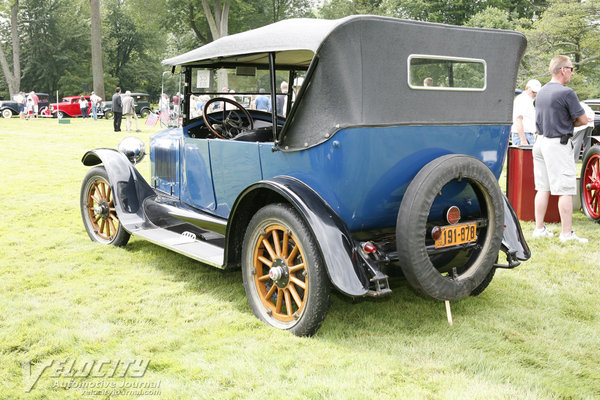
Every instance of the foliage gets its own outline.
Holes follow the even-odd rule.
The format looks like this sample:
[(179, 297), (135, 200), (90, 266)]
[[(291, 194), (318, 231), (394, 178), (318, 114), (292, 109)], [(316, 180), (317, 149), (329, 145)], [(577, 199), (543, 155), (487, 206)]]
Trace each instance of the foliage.
[(517, 18), (524, 18), (531, 19), (544, 8), (546, 1), (516, 0), (493, 0), (483, 1), (461, 0), (448, 1), (446, 0), (387, 0), (386, 7), (389, 13), (393, 15), (405, 18), (434, 22), (462, 25), (466, 24), (472, 17), (490, 8), (501, 10)]
[(550, 79), (550, 75), (547, 69), (551, 58), (558, 54), (565, 54), (572, 58), (576, 73), (572, 79), (571, 85), (581, 98), (600, 97), (600, 42), (598, 38), (600, 34), (600, 0), (587, 0), (582, 2), (575, 0), (553, 0), (547, 10), (542, 14), (540, 19), (534, 22), (532, 29), (526, 31), (529, 43), (528, 52), (525, 59), (522, 74), (546, 81)]
[[(443, 302), (419, 296), (401, 276), (391, 279), (392, 296), (382, 299), (349, 299), (334, 292), (326, 321), (314, 338), (300, 338), (269, 327), (257, 320), (248, 305), (239, 271), (220, 271), (135, 237), (123, 249), (91, 242), (82, 224), (79, 208), (79, 187), (88, 167), (82, 166), (81, 157), (88, 149), (100, 147), (114, 148), (128, 133), (114, 134), (111, 121), (72, 119), (68, 126), (53, 120), (22, 121), (15, 117), (0, 123), (0, 142), (3, 148), (0, 167), (4, 174), (0, 222), (0, 357), (3, 399), (283, 399), (515, 399), (520, 400), (591, 399), (600, 398), (598, 333), (600, 329), (600, 246), (600, 226), (574, 212), (574, 228), (578, 235), (591, 239), (589, 245), (561, 244), (556, 237), (549, 240), (528, 240), (534, 257), (513, 270), (498, 270), (489, 288), (479, 296), (451, 303), (454, 325), (447, 325)], [(49, 368), (30, 392), (25, 394), (23, 362), (32, 361), (36, 372), (42, 360), (73, 361), (128, 360), (149, 359), (149, 367), (143, 378), (54, 378)], [(160, 395), (85, 395), (82, 387), (56, 387), (56, 382), (82, 384), (134, 384), (160, 382)], [(143, 132), (134, 134), (148, 143), (149, 136), (158, 130), (141, 125)], [(148, 156), (137, 168), (149, 179)], [(525, 237), (530, 238), (534, 223), (523, 223)], [(558, 224), (548, 226), (557, 233)]]
[[(516, 86), (521, 86), (530, 78), (548, 81), (547, 65), (552, 56), (562, 53), (572, 56), (577, 71), (571, 84), (582, 98), (600, 97), (600, 81), (599, 0), (486, 0), (480, 1), (452, 0), (289, 0), (230, 0), (227, 31), (232, 34), (262, 26), (285, 18), (300, 17), (340, 18), (352, 14), (367, 14), (386, 15), (428, 21), (490, 28), (513, 29), (526, 33), (529, 43)], [(210, 42), (213, 38), (200, 0), (103, 0), (101, 4), (103, 57), (106, 92), (110, 94), (116, 84), (130, 90), (149, 92), (155, 100), (160, 91), (162, 67), (160, 61)], [(21, 89), (53, 93), (58, 89), (60, 96), (82, 93), (84, 83), (91, 91), (92, 83), (89, 0), (19, 0), (18, 32), (20, 40)], [(9, 64), (13, 61), (10, 49), (10, 6), (17, 0), (6, 0), (0, 3), (0, 41)], [(0, 73), (0, 97), (8, 98), (7, 79)]]

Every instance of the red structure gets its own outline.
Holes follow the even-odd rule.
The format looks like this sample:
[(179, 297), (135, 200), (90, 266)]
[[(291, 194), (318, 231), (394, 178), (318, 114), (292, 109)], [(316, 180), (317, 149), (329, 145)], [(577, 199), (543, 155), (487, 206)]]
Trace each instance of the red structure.
[[(534, 180), (533, 169), (532, 146), (510, 146), (508, 150), (507, 185), (507, 196), (520, 220), (531, 221), (535, 221), (534, 200), (536, 194)], [(545, 218), (545, 222), (552, 223), (556, 223), (560, 222), (560, 216), (558, 210), (558, 196), (551, 196)]]

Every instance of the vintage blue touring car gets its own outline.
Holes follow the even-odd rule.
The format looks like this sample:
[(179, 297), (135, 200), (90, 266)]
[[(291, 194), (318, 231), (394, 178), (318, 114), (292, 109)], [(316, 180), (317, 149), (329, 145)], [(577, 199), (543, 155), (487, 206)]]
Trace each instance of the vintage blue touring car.
[[(240, 268), (249, 303), (256, 316), (270, 325), (301, 335), (313, 335), (325, 319), (331, 287), (349, 296), (382, 296), (390, 293), (387, 273), (400, 269), (410, 284), (425, 295), (446, 301), (480, 293), (490, 282), (497, 268), (512, 268), (531, 256), (517, 219), (498, 185), (508, 144), (517, 69), (526, 46), (525, 37), (517, 32), (459, 27), (374, 16), (353, 16), (337, 20), (293, 19), (227, 37), (163, 62), (183, 77), (183, 126), (165, 130), (150, 138), (151, 181), (147, 183), (135, 168), (146, 147), (135, 138), (128, 138), (116, 149), (95, 149), (84, 154), (83, 163), (93, 167), (83, 180), (80, 212), (91, 240), (121, 246), (127, 243), (130, 233), (218, 268)], [(506, 254), (507, 264), (497, 264), (500, 249)]]

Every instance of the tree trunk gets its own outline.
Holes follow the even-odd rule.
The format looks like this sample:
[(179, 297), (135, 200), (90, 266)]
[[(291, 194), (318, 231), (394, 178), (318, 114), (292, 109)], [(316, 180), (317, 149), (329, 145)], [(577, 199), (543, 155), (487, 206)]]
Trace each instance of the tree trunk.
[(20, 80), (21, 76), (20, 59), (20, 41), (18, 33), (18, 11), (19, 5), (18, 0), (15, 0), (13, 5), (11, 7), (10, 19), (11, 29), (12, 49), (13, 57), (13, 72), (11, 73), (4, 50), (0, 42), (0, 62), (11, 97), (20, 91)]
[(223, 0), (223, 6), (220, 0), (212, 0), (213, 8), (212, 10), (208, 0), (202, 0), (202, 5), (211, 31), (211, 35), (214, 41), (215, 40), (228, 35), (228, 16), (230, 5), (230, 0)]
[(91, 42), (92, 64), (93, 87), (94, 93), (103, 99), (105, 99), (105, 92), (103, 74), (101, 35), (100, 1), (101, 0), (90, 0), (91, 14)]

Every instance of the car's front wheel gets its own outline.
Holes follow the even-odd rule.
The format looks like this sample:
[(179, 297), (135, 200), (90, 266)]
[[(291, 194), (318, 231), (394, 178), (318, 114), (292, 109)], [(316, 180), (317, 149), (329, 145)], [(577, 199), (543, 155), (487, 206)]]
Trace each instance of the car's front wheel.
[(113, 119), (114, 115), (114, 112), (110, 111), (106, 111), (104, 115), (106, 119)]
[(13, 114), (11, 110), (9, 109), (6, 109), (2, 110), (2, 117), (5, 118), (11, 118)]
[(140, 114), (142, 118), (146, 118), (150, 114), (150, 110), (146, 108), (145, 108), (141, 110)]
[(323, 261), (316, 243), (310, 231), (300, 216), (291, 206), (282, 204), (271, 204), (259, 210), (250, 221), (243, 242), (243, 255), (242, 264), (244, 285), (251, 308), (257, 317), (268, 324), (280, 329), (288, 330), (298, 336), (308, 336), (314, 334), (322, 324), (327, 312), (329, 300), (329, 282)]
[(81, 213), (84, 225), (89, 236), (93, 241), (118, 246), (125, 246), (131, 236), (123, 227), (119, 220), (115, 207), (114, 194), (110, 186), (107, 173), (104, 167), (100, 166), (90, 169), (83, 180), (80, 195), (80, 201)]

